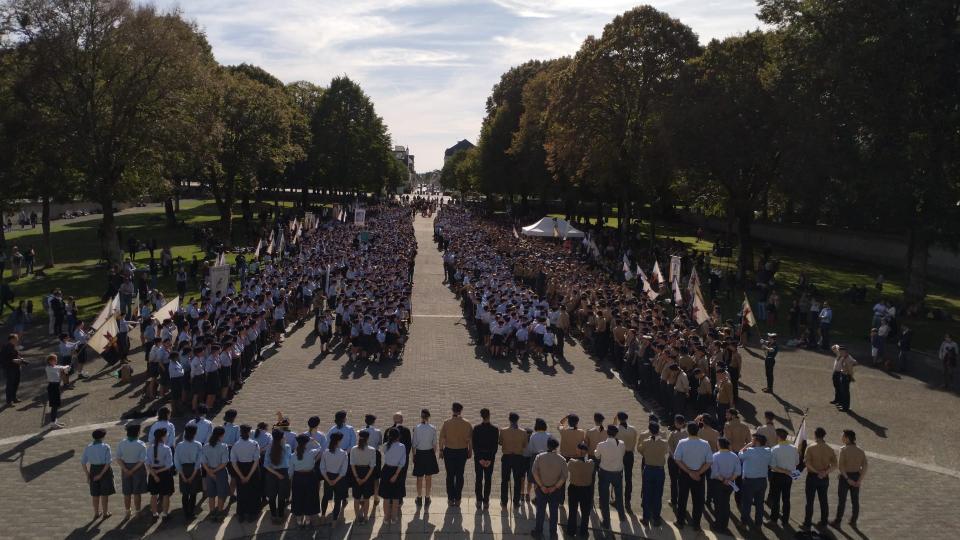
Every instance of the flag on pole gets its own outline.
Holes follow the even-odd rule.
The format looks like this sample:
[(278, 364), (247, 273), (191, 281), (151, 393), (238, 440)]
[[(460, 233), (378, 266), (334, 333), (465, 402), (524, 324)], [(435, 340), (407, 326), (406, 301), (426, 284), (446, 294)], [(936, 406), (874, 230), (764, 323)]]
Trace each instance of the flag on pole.
[(681, 270), (681, 260), (679, 256), (673, 255), (670, 260), (669, 274), (669, 278), (671, 281), (675, 280), (679, 281)]
[(643, 290), (647, 296), (651, 300), (656, 300), (659, 294), (651, 286), (645, 273), (638, 267), (637, 269), (643, 286)]
[(742, 316), (744, 321), (752, 327), (756, 327), (757, 323), (756, 319), (752, 310), (748, 299), (745, 292), (742, 307)]
[[(687, 287), (688, 292), (692, 295), (699, 293), (700, 288), (701, 286), (698, 274), (695, 268), (693, 268), (688, 282)], [(693, 291), (697, 291), (696, 293)]]
[(513, 226), (512, 233), (513, 231), (513, 236), (517, 239), (521, 238), (520, 237), (517, 230), (516, 226)]
[(702, 325), (710, 320), (710, 316), (706, 309), (702, 298), (698, 293), (693, 296), (693, 316), (698, 325)]
[(285, 245), (285, 235), (281, 232), (278, 246), (276, 251), (278, 255), (278, 256), (282, 257)]
[(807, 446), (806, 421), (806, 415), (804, 415), (802, 419), (794, 440), (794, 444), (797, 448), (800, 457), (800, 461), (794, 474), (792, 474), (795, 480), (799, 479), (801, 471), (805, 469), (804, 455)]
[(660, 269), (658, 261), (655, 261), (655, 264), (653, 268), (652, 274), (658, 285), (659, 288), (667, 283), (667, 282), (662, 273)]
[(679, 306), (683, 305), (683, 297), (680, 289), (679, 282), (679, 276), (675, 277), (672, 282), (673, 297), (675, 305)]
[(218, 257), (216, 261), (215, 266), (222, 266), (226, 264), (225, 253), (226, 252), (221, 252)]
[(557, 219), (555, 217), (553, 220), (553, 236), (557, 239), (560, 235)]
[(102, 309), (93, 323), (92, 328), (95, 330), (100, 329), (107, 320), (112, 319), (115, 314), (119, 309), (119, 292), (114, 297), (109, 300)]
[(289, 225), (289, 231), (293, 233), (296, 229), (299, 223), (298, 222), (298, 218), (294, 218), (294, 219)]
[(102, 354), (110, 342), (111, 338), (118, 335), (118, 327), (115, 318), (111, 317), (105, 321), (88, 341), (87, 345), (98, 355)]
[(155, 318), (160, 323), (172, 318), (174, 313), (179, 309), (180, 303), (180, 297), (176, 295), (173, 299), (152, 314), (151, 317)]
[(253, 254), (253, 258), (255, 259), (259, 258), (260, 252), (263, 246), (263, 240), (259, 239)]

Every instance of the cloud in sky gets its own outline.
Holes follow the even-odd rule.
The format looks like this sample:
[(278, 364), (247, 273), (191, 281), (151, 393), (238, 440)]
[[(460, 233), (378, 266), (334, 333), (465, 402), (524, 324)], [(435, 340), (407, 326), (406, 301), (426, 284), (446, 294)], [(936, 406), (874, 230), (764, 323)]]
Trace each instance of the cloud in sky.
[[(179, 0), (150, 0), (161, 8), (178, 8), (205, 31), (219, 62), (226, 64), (251, 63), (261, 66), (285, 82), (305, 79), (325, 86), (333, 76), (345, 74), (358, 82), (370, 96), (389, 127), (395, 144), (409, 146), (421, 173), (441, 166), (443, 150), (463, 138), (476, 141), (484, 111), (484, 100), (504, 70), (529, 59), (546, 59), (575, 53), (586, 35), (598, 35), (612, 18), (638, 4), (621, 0)], [(755, 0), (652, 0), (648, 3), (691, 26), (703, 42), (757, 28)]]

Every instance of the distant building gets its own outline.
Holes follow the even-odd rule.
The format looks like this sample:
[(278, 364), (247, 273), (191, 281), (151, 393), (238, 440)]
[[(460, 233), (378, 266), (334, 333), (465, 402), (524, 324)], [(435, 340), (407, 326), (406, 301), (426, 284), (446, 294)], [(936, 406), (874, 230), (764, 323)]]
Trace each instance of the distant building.
[(415, 169), (415, 156), (409, 153), (409, 147), (395, 146), (393, 151), (395, 158), (408, 170), (408, 182), (411, 187), (415, 184), (417, 175)]
[(444, 157), (444, 163), (459, 152), (467, 150), (474, 148), (475, 145), (465, 139), (461, 140), (453, 146), (445, 150)]

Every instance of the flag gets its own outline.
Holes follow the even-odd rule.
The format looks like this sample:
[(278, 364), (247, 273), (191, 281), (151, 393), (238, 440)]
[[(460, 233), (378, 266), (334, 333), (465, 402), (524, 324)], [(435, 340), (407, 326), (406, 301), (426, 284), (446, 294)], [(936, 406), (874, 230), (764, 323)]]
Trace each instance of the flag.
[(681, 260), (679, 256), (673, 255), (670, 260), (669, 274), (669, 278), (671, 281), (675, 280), (679, 281), (681, 270)]
[(301, 237), (302, 231), (302, 226), (298, 223), (292, 242), (295, 246), (299, 241)]
[(263, 246), (263, 240), (259, 239), (253, 254), (253, 258), (256, 259), (258, 258), (261, 250)]
[(294, 219), (289, 225), (289, 231), (291, 232), (295, 231), (299, 223), (298, 222), (298, 218), (294, 218)]
[(638, 268), (639, 275), (643, 286), (643, 290), (646, 294), (650, 300), (656, 300), (659, 294), (651, 286), (646, 276), (641, 269)]
[(215, 266), (223, 266), (226, 264), (225, 253), (221, 252), (218, 257), (216, 261)]
[(108, 318), (100, 327), (88, 341), (87, 344), (96, 354), (100, 355), (109, 344), (111, 338), (118, 335), (118, 327), (115, 318)]
[(702, 325), (710, 320), (710, 316), (705, 307), (703, 300), (699, 294), (695, 294), (693, 297), (693, 316), (698, 325)]
[(752, 310), (748, 299), (745, 292), (742, 307), (742, 315), (743, 321), (747, 324), (752, 327), (757, 327), (757, 322)]
[(560, 236), (560, 232), (558, 226), (558, 222), (556, 218), (554, 218), (553, 221), (553, 236), (556, 238)]
[(683, 297), (680, 289), (679, 282), (679, 276), (675, 277), (672, 282), (673, 298), (676, 306), (681, 306), (683, 303)]
[(278, 245), (276, 252), (277, 252), (278, 256), (282, 257), (285, 245), (285, 235), (281, 233)]
[(107, 302), (93, 323), (92, 328), (96, 330), (102, 327), (107, 320), (112, 319), (115, 314), (119, 309), (119, 292), (114, 297)]
[(513, 231), (513, 236), (517, 239), (521, 238), (520, 237), (517, 230), (516, 226), (513, 226), (512, 233)]
[(696, 294), (694, 291), (698, 293), (701, 286), (698, 274), (695, 267), (693, 268), (688, 282), (687, 287), (688, 292), (692, 295)]
[(653, 277), (656, 281), (658, 283), (658, 287), (662, 286), (666, 284), (666, 280), (663, 275), (660, 269), (658, 261), (655, 261), (655, 265), (654, 265), (652, 273)]
[(797, 468), (795, 479), (799, 478), (799, 474), (805, 467), (804, 456), (807, 445), (806, 422), (806, 415), (804, 415), (795, 437), (794, 444), (797, 448), (800, 457), (800, 461)]
[(154, 318), (160, 323), (172, 318), (173, 314), (179, 309), (180, 303), (180, 296), (175, 296), (174, 298), (151, 315)]

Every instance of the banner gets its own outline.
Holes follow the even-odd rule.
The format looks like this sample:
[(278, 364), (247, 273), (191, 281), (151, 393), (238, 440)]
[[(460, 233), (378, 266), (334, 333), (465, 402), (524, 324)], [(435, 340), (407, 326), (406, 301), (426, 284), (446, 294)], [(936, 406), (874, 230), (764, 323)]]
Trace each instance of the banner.
[(108, 301), (102, 309), (93, 323), (92, 328), (95, 330), (99, 329), (107, 320), (112, 319), (117, 311), (119, 311), (119, 292), (112, 299)]
[(679, 282), (681, 270), (681, 257), (674, 255), (671, 257), (669, 271), (669, 279), (672, 281), (676, 280)]
[(306, 212), (304, 218), (304, 222), (303, 226), (307, 229), (315, 228), (315, 222), (316, 218), (313, 212)]
[(101, 354), (110, 342), (110, 338), (118, 336), (118, 329), (116, 319), (111, 317), (105, 321), (88, 341), (87, 346), (94, 350), (95, 354)]
[(151, 317), (155, 318), (160, 323), (172, 318), (173, 316), (179, 308), (180, 304), (180, 299), (178, 295), (176, 297), (158, 310), (152, 313)]
[(211, 289), (215, 297), (219, 294), (221, 295), (225, 293), (229, 285), (230, 267), (226, 265), (219, 266), (210, 267), (210, 281)]
[(358, 226), (365, 226), (365, 208), (358, 208), (355, 212), (354, 220), (354, 224)]

